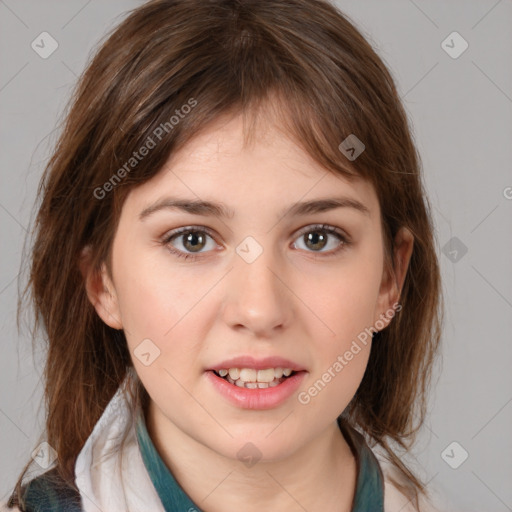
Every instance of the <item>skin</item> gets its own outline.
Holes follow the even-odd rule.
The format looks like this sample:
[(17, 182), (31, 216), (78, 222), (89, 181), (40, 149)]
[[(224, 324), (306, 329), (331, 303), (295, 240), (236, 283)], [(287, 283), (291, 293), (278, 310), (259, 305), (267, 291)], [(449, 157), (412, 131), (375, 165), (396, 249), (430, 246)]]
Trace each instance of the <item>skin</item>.
[[(191, 499), (207, 512), (278, 510), (286, 512), (307, 510), (350, 511), (356, 480), (356, 461), (335, 420), (352, 399), (365, 372), (372, 340), (306, 406), (298, 402), (296, 394), (275, 409), (258, 411), (239, 408), (226, 401), (205, 378), (205, 368), (233, 356), (248, 354), (258, 357), (278, 355), (300, 363), (308, 372), (299, 392), (309, 389), (350, 346), (360, 332), (373, 325), (398, 299), (413, 247), (413, 236), (403, 228), (397, 236), (395, 277), (385, 272), (379, 201), (372, 186), (361, 179), (351, 183), (326, 171), (271, 121), (261, 123), (255, 143), (242, 148), (242, 118), (235, 117), (212, 124), (171, 157), (160, 173), (128, 194), (113, 243), (112, 274), (84, 269), (89, 298), (103, 321), (115, 329), (124, 329), (135, 369), (152, 399), (146, 415), (147, 428), (160, 455)], [(147, 207), (167, 196), (222, 202), (236, 213), (232, 218), (218, 218), (163, 208), (140, 221), (139, 214)], [(369, 209), (369, 216), (347, 207), (301, 216), (277, 216), (280, 211), (298, 201), (343, 196), (358, 200)], [(161, 240), (172, 230), (186, 226), (208, 226), (215, 235), (194, 243), (200, 251), (196, 262), (172, 255), (168, 247), (194, 254), (181, 235), (167, 245)], [(353, 241), (335, 254), (340, 239), (329, 233), (325, 247), (308, 244), (298, 230), (317, 223), (338, 227)], [(250, 265), (236, 253), (236, 248), (249, 235), (264, 249), (261, 255)], [(161, 353), (148, 367), (134, 356), (135, 348), (148, 337)], [(261, 459), (250, 468), (237, 459), (237, 452), (249, 441), (261, 452)], [(325, 233), (313, 227), (306, 233)]]

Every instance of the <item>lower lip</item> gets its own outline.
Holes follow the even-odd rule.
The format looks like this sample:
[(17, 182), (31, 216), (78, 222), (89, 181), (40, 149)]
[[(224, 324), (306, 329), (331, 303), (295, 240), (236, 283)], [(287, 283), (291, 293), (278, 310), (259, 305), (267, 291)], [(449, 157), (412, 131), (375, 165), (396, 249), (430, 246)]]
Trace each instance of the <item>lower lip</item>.
[(280, 384), (271, 388), (262, 388), (252, 389), (239, 387), (230, 383), (210, 370), (206, 372), (206, 377), (212, 384), (216, 390), (230, 402), (238, 407), (246, 409), (269, 409), (277, 407), (290, 398), (293, 393), (298, 389), (305, 376), (306, 372), (302, 371), (288, 377)]

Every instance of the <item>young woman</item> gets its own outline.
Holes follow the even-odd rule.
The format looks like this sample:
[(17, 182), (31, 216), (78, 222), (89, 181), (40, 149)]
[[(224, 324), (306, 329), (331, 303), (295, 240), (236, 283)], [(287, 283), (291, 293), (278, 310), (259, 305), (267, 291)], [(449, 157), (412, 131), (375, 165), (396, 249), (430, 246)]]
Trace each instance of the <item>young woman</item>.
[(168, 511), (355, 511), (429, 510), (426, 488), (401, 459), (423, 422), (430, 375), (438, 348), (442, 318), (440, 278), (428, 201), (423, 187), (419, 160), (405, 113), (388, 69), (356, 28), (332, 4), (319, 0), (153, 0), (132, 11), (101, 47), (80, 79), (59, 141), (42, 180), (28, 293), (48, 340), (45, 382), (47, 417), (45, 440), (36, 450), (46, 462), (36, 476), (27, 463), (5, 510)]

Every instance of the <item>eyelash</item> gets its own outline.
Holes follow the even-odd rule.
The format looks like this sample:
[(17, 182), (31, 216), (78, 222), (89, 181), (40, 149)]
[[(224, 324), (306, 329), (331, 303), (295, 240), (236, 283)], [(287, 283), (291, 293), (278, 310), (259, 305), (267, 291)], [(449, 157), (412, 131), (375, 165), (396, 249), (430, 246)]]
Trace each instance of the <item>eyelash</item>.
[[(195, 254), (185, 253), (175, 248), (169, 243), (175, 238), (184, 233), (203, 233), (208, 235), (215, 240), (215, 237), (212, 231), (204, 226), (187, 226), (173, 231), (167, 234), (164, 237), (161, 243), (166, 246), (171, 253), (186, 260), (194, 261), (202, 257), (200, 253)], [(300, 231), (295, 238), (298, 238), (310, 232), (316, 232), (320, 231), (337, 237), (341, 243), (339, 247), (331, 251), (325, 253), (321, 252), (316, 252), (321, 257), (328, 257), (335, 256), (341, 251), (350, 246), (352, 242), (342, 231), (332, 226), (324, 224), (317, 224), (308, 226)], [(306, 251), (314, 254), (316, 251)]]

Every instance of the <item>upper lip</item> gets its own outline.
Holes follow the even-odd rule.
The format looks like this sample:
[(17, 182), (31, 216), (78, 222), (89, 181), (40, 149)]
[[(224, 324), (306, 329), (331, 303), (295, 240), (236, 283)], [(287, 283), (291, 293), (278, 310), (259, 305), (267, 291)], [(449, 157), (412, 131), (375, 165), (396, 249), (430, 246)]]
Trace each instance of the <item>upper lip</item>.
[(221, 369), (240, 368), (248, 368), (258, 370), (262, 370), (272, 368), (288, 368), (294, 371), (301, 371), (306, 370), (300, 365), (290, 360), (276, 356), (271, 356), (263, 358), (255, 358), (248, 355), (244, 355), (225, 360), (208, 368), (207, 371), (210, 370), (217, 371)]

